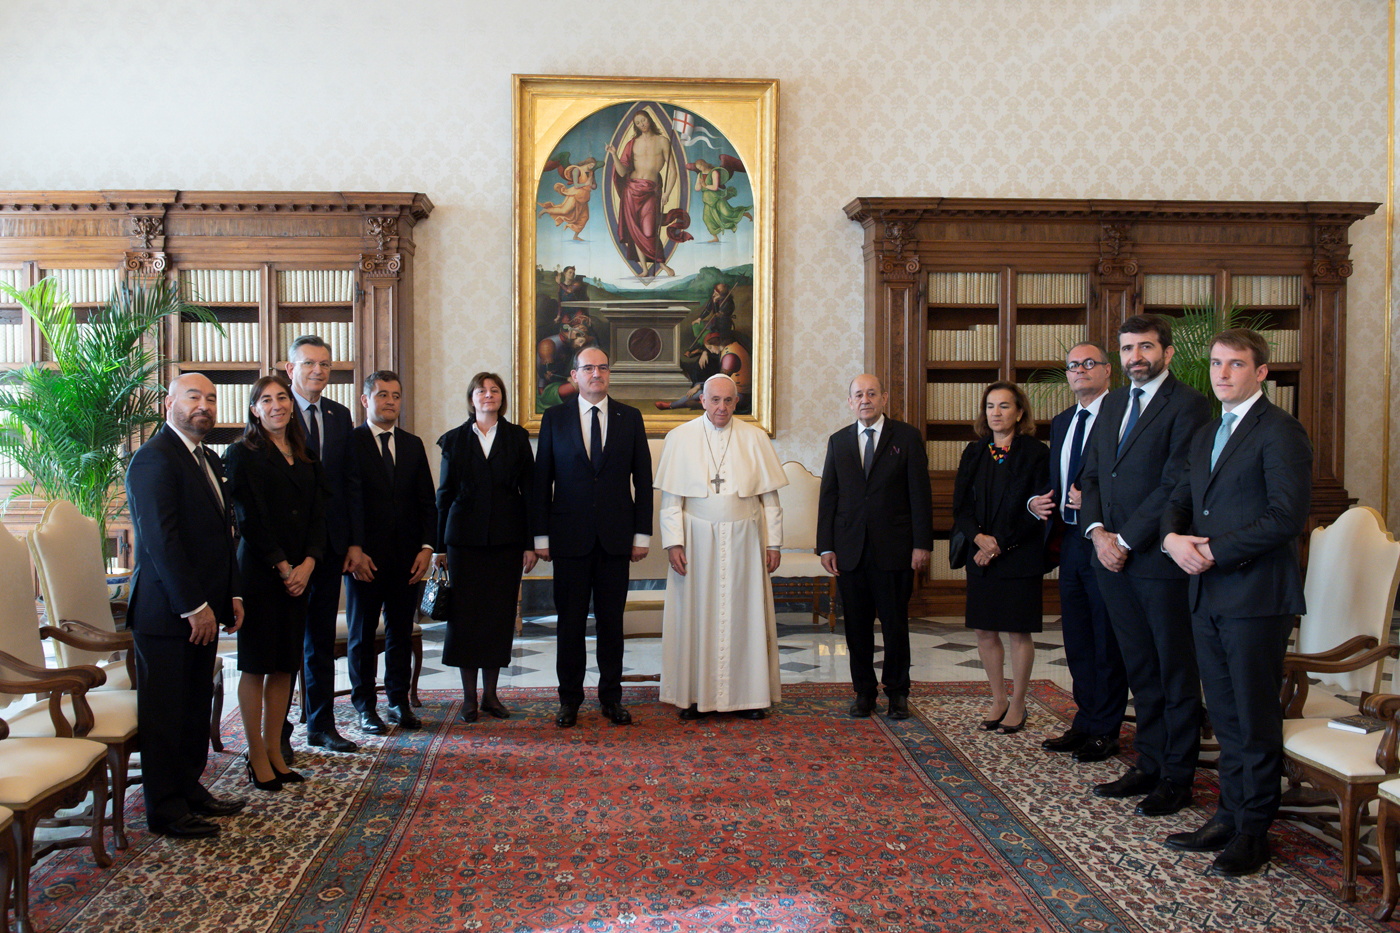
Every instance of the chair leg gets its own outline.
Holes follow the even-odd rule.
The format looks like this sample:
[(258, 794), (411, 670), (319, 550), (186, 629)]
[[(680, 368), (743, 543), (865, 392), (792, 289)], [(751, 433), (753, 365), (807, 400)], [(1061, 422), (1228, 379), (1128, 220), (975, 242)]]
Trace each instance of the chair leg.
[(421, 632), (412, 638), (411, 644), (412, 652), (412, 668), (409, 692), (409, 701), (411, 706), (416, 707), (424, 706), (418, 695), (418, 685), (423, 664), (424, 650)]
[(99, 867), (109, 867), (112, 863), (112, 858), (108, 853), (105, 846), (105, 829), (106, 821), (108, 777), (104, 763), (98, 767), (92, 789), (93, 797), (93, 820), (91, 832), (91, 846), (94, 860)]
[[(224, 752), (224, 745), (221, 738), (221, 723), (224, 701), (224, 685), (222, 667), (215, 672), (214, 693), (211, 711), (210, 734), (210, 743), (215, 752)], [(121, 849), (126, 847), (122, 844)]]
[(112, 825), (116, 849), (125, 850), (129, 846), (124, 827), (124, 804), (128, 773), (129, 758), (126, 750), (114, 745), (108, 745), (107, 760), (111, 781)]
[(1383, 888), (1380, 899), (1380, 904), (1372, 916), (1378, 921), (1389, 921), (1400, 897), (1400, 882), (1397, 878), (1396, 840), (1396, 808), (1386, 799), (1382, 799), (1379, 808), (1377, 831), (1377, 846), (1380, 855), (1383, 881)]
[(828, 577), (828, 616), (829, 630), (834, 633), (837, 613), (837, 585), (834, 577)]
[(20, 933), (32, 933), (33, 928), (29, 916), (29, 877), (33, 859), (33, 840), (34, 828), (30, 823), (31, 813), (16, 813), (10, 832), (15, 852), (15, 868), (12, 888), (16, 930)]
[[(0, 933), (10, 933), (10, 928), (8, 915), (11, 896), (11, 891), (18, 868), (12, 832), (6, 831), (0, 841)], [(19, 824), (19, 817), (12, 817), (12, 827)]]
[(1358, 859), (1360, 812), (1367, 802), (1366, 798), (1354, 799), (1349, 789), (1343, 793), (1339, 808), (1339, 821), (1342, 861), (1342, 880), (1340, 892), (1341, 899), (1345, 902), (1353, 902), (1356, 897), (1356, 883), (1358, 871)]

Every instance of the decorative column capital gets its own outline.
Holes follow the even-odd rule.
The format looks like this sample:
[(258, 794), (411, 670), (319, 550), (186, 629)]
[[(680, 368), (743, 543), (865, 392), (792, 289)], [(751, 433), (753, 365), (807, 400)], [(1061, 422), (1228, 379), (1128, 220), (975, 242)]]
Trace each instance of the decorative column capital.
[(381, 252), (361, 254), (359, 266), (362, 272), (372, 278), (397, 278), (402, 268), (402, 255), (396, 252), (385, 252)]

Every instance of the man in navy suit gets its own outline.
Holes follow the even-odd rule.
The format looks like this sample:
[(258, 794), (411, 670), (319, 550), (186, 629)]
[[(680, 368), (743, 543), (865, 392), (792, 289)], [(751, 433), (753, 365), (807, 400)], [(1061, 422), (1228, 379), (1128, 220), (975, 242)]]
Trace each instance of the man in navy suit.
[(558, 620), (557, 670), (560, 683), (560, 709), (555, 723), (561, 728), (574, 727), (582, 700), (586, 657), (585, 633), (590, 600), (596, 623), (599, 676), (598, 697), (604, 716), (617, 725), (630, 724), (632, 717), (622, 704), (623, 615), (629, 578), (628, 562), (642, 560), (648, 551), (653, 521), (652, 467), (641, 412), (607, 397), (611, 368), (607, 354), (596, 347), (578, 351), (570, 377), (580, 394), (546, 411), (542, 419), (534, 475), (533, 522), (536, 553), (541, 560), (554, 561), (554, 595)]
[(206, 817), (231, 815), (244, 807), (246, 800), (214, 797), (198, 781), (206, 764), (218, 631), (235, 632), (243, 621), (232, 516), (223, 488), (222, 461), (202, 443), (215, 421), (217, 399), (214, 385), (205, 376), (191, 372), (172, 381), (165, 402), (167, 424), (132, 456), (126, 479), (127, 499), (135, 531), (135, 561), (128, 619), (135, 646), (138, 725), (147, 818), (152, 832), (178, 837), (216, 836), (220, 828)]
[(1081, 502), (1079, 521), (1093, 545), (1097, 578), (1119, 645), (1135, 703), (1137, 764), (1120, 778), (1094, 786), (1096, 796), (1123, 798), (1146, 795), (1136, 808), (1137, 814), (1156, 817), (1175, 813), (1190, 803), (1200, 741), (1200, 688), (1190, 624), (1186, 575), (1161, 549), (1160, 519), (1183, 468), (1191, 435), (1210, 418), (1205, 396), (1176, 380), (1167, 369), (1174, 354), (1169, 320), (1155, 314), (1125, 319), (1118, 332), (1121, 365), (1132, 384), (1109, 393), (1103, 401), (1098, 428), (1091, 433), (1080, 474)]
[(1065, 375), (1077, 402), (1056, 416), (1052, 423), (1050, 487), (1045, 493), (1030, 500), (1028, 507), (1038, 517), (1048, 521), (1047, 534), (1060, 536), (1059, 584), (1064, 645), (1077, 711), (1069, 730), (1042, 742), (1042, 747), (1051, 752), (1070, 753), (1080, 762), (1099, 762), (1119, 753), (1118, 739), (1127, 701), (1127, 682), (1123, 662), (1091, 560), (1092, 547), (1078, 526), (1081, 494), (1078, 483), (1083, 454), (1109, 386), (1111, 373), (1106, 351), (1096, 343), (1081, 343), (1069, 349)]
[(829, 437), (821, 481), (817, 527), (817, 548), (824, 570), (836, 577), (845, 609), (845, 628), (855, 699), (848, 712), (853, 717), (869, 717), (874, 709), (878, 684), (873, 665), (875, 619), (880, 618), (884, 647), (882, 674), (890, 719), (907, 719), (910, 661), (908, 606), (915, 574), (927, 570), (932, 544), (932, 506), (926, 451), (918, 429), (883, 416), (889, 398), (877, 376), (862, 373), (850, 382), (848, 404), (858, 420)]
[(396, 426), (401, 409), (402, 387), (398, 374), (384, 369), (367, 375), (361, 400), (368, 420), (353, 430), (349, 447), (359, 481), (354, 488), (356, 499), (351, 504), (352, 540), (362, 542), (363, 561), (347, 578), (348, 658), (352, 702), (359, 713), (361, 729), (370, 734), (383, 734), (388, 728), (377, 714), (375, 634), (382, 610), (385, 624), (385, 688), (388, 722), (409, 730), (422, 727), (409, 702), (411, 635), (421, 592), (420, 584), (431, 564), (438, 518), (432, 477), (422, 439)]
[(1297, 543), (1309, 516), (1313, 451), (1300, 422), (1264, 398), (1262, 386), (1268, 372), (1269, 346), (1256, 331), (1231, 328), (1214, 336), (1210, 349), (1210, 371), (1213, 391), (1222, 404), (1222, 415), (1199, 430), (1191, 442), (1187, 466), (1171, 496), (1161, 524), (1164, 549), (1190, 577), (1190, 598), (1195, 644), (1206, 702), (1221, 747), (1219, 767), (1220, 797), (1216, 814), (1198, 830), (1168, 835), (1166, 845), (1189, 851), (1219, 851), (1211, 871), (1229, 877), (1254, 874), (1270, 860), (1267, 832), (1279, 806), (1282, 759), (1282, 712), (1278, 701), (1284, 656), (1296, 616), (1306, 612)]
[[(321, 460), (329, 499), (326, 504), (327, 541), (324, 560), (317, 563), (310, 582), (304, 648), (304, 708), (306, 712), (308, 744), (338, 752), (354, 752), (358, 746), (338, 733), (334, 717), (334, 645), (343, 574), (352, 574), (363, 565), (363, 553), (352, 536), (351, 505), (356, 495), (351, 487), (357, 482), (353, 458), (348, 456), (350, 435), (354, 425), (349, 409), (322, 394), (332, 373), (332, 351), (320, 336), (306, 335), (296, 338), (289, 350), (286, 370), (292, 384), (297, 414), (305, 431), (309, 450)], [(288, 724), (283, 735), (291, 733)]]

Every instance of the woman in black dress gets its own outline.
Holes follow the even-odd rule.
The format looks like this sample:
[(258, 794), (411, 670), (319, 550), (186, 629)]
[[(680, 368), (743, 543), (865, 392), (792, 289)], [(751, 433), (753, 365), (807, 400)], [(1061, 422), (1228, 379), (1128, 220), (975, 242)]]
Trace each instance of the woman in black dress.
[[(966, 626), (977, 631), (979, 655), (991, 687), (992, 703), (982, 728), (1010, 735), (1022, 729), (1026, 720), (1026, 693), (1034, 658), (1032, 634), (1042, 631), (1043, 522), (1028, 510), (1027, 502), (1048, 484), (1049, 454), (1046, 445), (1032, 437), (1035, 425), (1026, 394), (1013, 383), (998, 381), (985, 388), (981, 413), (974, 424), (979, 439), (969, 444), (962, 454), (954, 489), (954, 525), (968, 540)], [(1009, 637), (1013, 691), (1007, 696), (1003, 670), (1006, 650), (1000, 637), (1004, 631)]]
[(272, 791), (304, 779), (289, 769), (280, 751), (282, 727), (289, 705), (292, 683), (302, 663), (309, 577), (323, 552), (326, 537), (324, 484), (321, 464), (306, 450), (303, 430), (295, 414), (291, 386), (282, 375), (262, 377), (252, 388), (248, 418), (243, 438), (228, 449), (225, 459), (229, 491), (241, 532), (238, 553), (245, 613), (243, 626), (238, 630), (239, 705), (248, 744), (247, 761), (248, 777), (258, 789)]
[[(507, 398), (503, 380), (493, 372), (474, 375), (468, 388), (469, 420), (438, 438), (442, 456), (437, 502), (439, 515), (439, 565), (444, 551), (452, 585), (443, 663), (460, 669), (464, 700), (460, 718), (469, 723), (478, 721), (480, 709), (501, 720), (510, 715), (496, 695), (500, 668), (509, 666), (521, 576), (537, 563), (528, 526), (528, 506), (534, 463), (527, 430), (506, 420)], [(477, 701), (478, 669), (482, 688), (480, 706)]]

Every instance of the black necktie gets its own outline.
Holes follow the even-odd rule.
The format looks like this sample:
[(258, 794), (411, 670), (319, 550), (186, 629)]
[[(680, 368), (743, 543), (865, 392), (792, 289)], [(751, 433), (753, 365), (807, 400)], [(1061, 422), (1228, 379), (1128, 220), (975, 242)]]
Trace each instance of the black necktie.
[(1120, 455), (1141, 414), (1141, 397), (1145, 391), (1141, 388), (1133, 388), (1131, 392), (1132, 400), (1127, 422), (1118, 446), (1118, 454)]
[(194, 451), (199, 467), (214, 494), (216, 500), (222, 509), (224, 504), (220, 489), (208, 462), (204, 445), (197, 445)]
[(603, 443), (599, 409), (596, 405), (591, 408), (592, 416), (590, 439), (590, 461), (595, 472), (600, 472), (602, 464)]
[(317, 405), (313, 403), (307, 407), (308, 437), (308, 447), (315, 456), (320, 457), (321, 445), (319, 422), (317, 412)]
[(863, 468), (865, 476), (868, 478), (872, 469), (874, 460), (874, 440), (875, 428), (869, 427), (863, 431), (866, 437), (866, 444), (863, 457)]
[[(1070, 448), (1067, 473), (1064, 482), (1064, 489), (1062, 493), (1062, 501), (1067, 502), (1069, 489), (1077, 480), (1082, 456), (1082, 448), (1086, 431), (1086, 425), (1090, 412), (1084, 408), (1078, 412)], [(1077, 509), (1065, 507), (1062, 512), (1064, 523), (1072, 525), (1077, 524)]]
[(390, 441), (392, 437), (392, 432), (387, 431), (380, 434), (379, 438), (381, 445), (381, 455), (387, 472), (392, 482), (394, 472), (394, 460), (390, 448)]

